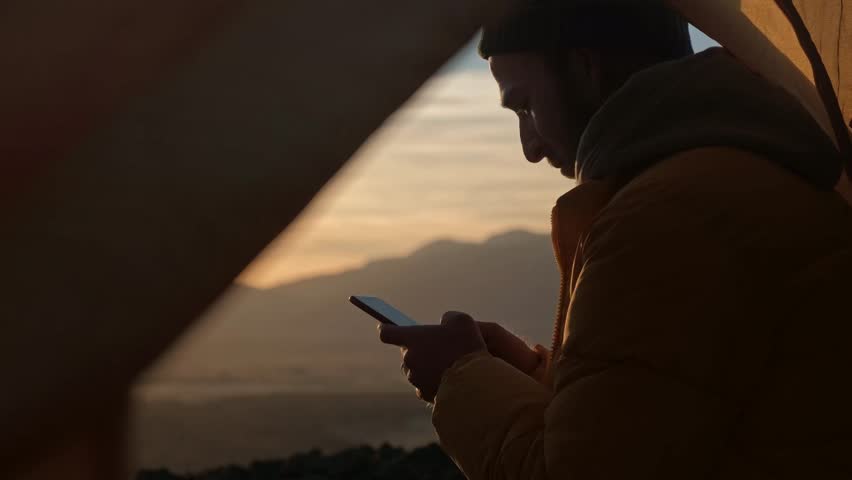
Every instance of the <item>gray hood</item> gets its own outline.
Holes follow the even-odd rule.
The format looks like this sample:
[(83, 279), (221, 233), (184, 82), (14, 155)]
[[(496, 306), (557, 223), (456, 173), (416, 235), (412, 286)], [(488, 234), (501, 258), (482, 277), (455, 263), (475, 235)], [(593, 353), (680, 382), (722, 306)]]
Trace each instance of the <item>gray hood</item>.
[(765, 157), (800, 176), (819, 188), (828, 190), (835, 186), (842, 171), (842, 162), (834, 143), (799, 103), (784, 90), (753, 73), (722, 49), (714, 48), (681, 60), (661, 64), (638, 73), (610, 98), (592, 118), (580, 141), (577, 159), (578, 181), (608, 178), (628, 179), (670, 155), (700, 147), (721, 146), (740, 148)]

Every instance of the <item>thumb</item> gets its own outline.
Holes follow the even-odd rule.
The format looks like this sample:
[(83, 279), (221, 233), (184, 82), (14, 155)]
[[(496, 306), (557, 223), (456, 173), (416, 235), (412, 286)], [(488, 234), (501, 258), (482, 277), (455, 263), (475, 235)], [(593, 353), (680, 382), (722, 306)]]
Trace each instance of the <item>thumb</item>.
[(390, 324), (380, 324), (378, 328), (380, 341), (387, 344), (403, 347), (409, 347), (419, 339), (426, 338), (430, 335), (434, 335), (438, 327), (433, 325), (403, 326), (398, 326)]
[(387, 324), (380, 324), (378, 328), (379, 332), (379, 338), (382, 343), (400, 346), (406, 346), (407, 342), (407, 336), (403, 327)]
[(462, 312), (453, 311), (449, 311), (444, 313), (441, 320), (441, 325), (449, 326), (454, 325), (471, 325), (476, 324), (474, 320), (469, 314)]

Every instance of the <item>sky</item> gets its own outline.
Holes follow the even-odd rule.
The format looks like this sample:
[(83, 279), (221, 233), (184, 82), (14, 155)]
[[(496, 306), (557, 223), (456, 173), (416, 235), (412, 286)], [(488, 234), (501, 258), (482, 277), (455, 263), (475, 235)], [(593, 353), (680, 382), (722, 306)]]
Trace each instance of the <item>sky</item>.
[[(549, 228), (550, 209), (558, 197), (573, 187), (574, 183), (544, 162), (535, 165), (525, 162), (518, 139), (516, 115), (500, 108), (498, 89), (488, 70), (488, 64), (477, 56), (472, 42), (440, 71), (366, 143), (340, 174), (335, 177), (294, 224), (268, 247), (262, 255), (241, 275), (239, 282), (258, 288), (267, 288), (303, 278), (355, 268), (371, 259), (404, 255), (431, 241), (448, 238), (478, 242), (496, 233), (516, 228), (545, 233)], [(693, 29), (694, 49), (701, 50), (713, 45), (712, 40)]]

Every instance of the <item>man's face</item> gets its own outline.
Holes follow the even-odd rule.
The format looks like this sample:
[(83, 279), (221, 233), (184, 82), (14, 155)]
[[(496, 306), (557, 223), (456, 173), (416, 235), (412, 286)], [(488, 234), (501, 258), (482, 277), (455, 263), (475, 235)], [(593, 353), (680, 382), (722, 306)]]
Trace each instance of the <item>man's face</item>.
[(575, 175), (575, 162), (579, 140), (589, 120), (601, 103), (594, 58), (581, 52), (567, 52), (559, 59), (560, 67), (558, 72), (554, 67), (555, 61), (539, 53), (517, 53), (492, 56), (489, 61), (492, 74), (499, 85), (502, 105), (518, 114), (520, 137), (525, 157), (530, 162), (536, 163), (544, 159), (572, 179)]

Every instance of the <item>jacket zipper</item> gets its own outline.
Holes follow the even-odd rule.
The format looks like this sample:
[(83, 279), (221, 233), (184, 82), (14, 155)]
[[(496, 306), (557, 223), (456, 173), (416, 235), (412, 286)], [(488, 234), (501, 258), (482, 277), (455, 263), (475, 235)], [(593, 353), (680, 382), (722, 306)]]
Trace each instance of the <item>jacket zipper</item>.
[(561, 348), (564, 335), (565, 320), (567, 316), (567, 288), (568, 286), (567, 275), (562, 273), (560, 283), (560, 291), (558, 299), (557, 315), (555, 323), (551, 349), (550, 354), (550, 366), (557, 360), (558, 353)]
[(555, 207), (551, 213), (551, 231), (554, 237), (554, 250), (557, 264), (560, 271), (560, 283), (553, 335), (548, 364), (550, 369), (558, 358), (558, 354), (561, 347), (564, 335), (565, 324), (567, 313), (569, 278), (571, 274), (568, 270), (567, 265), (563, 265), (560, 236), (557, 224), (556, 214), (557, 209)]

